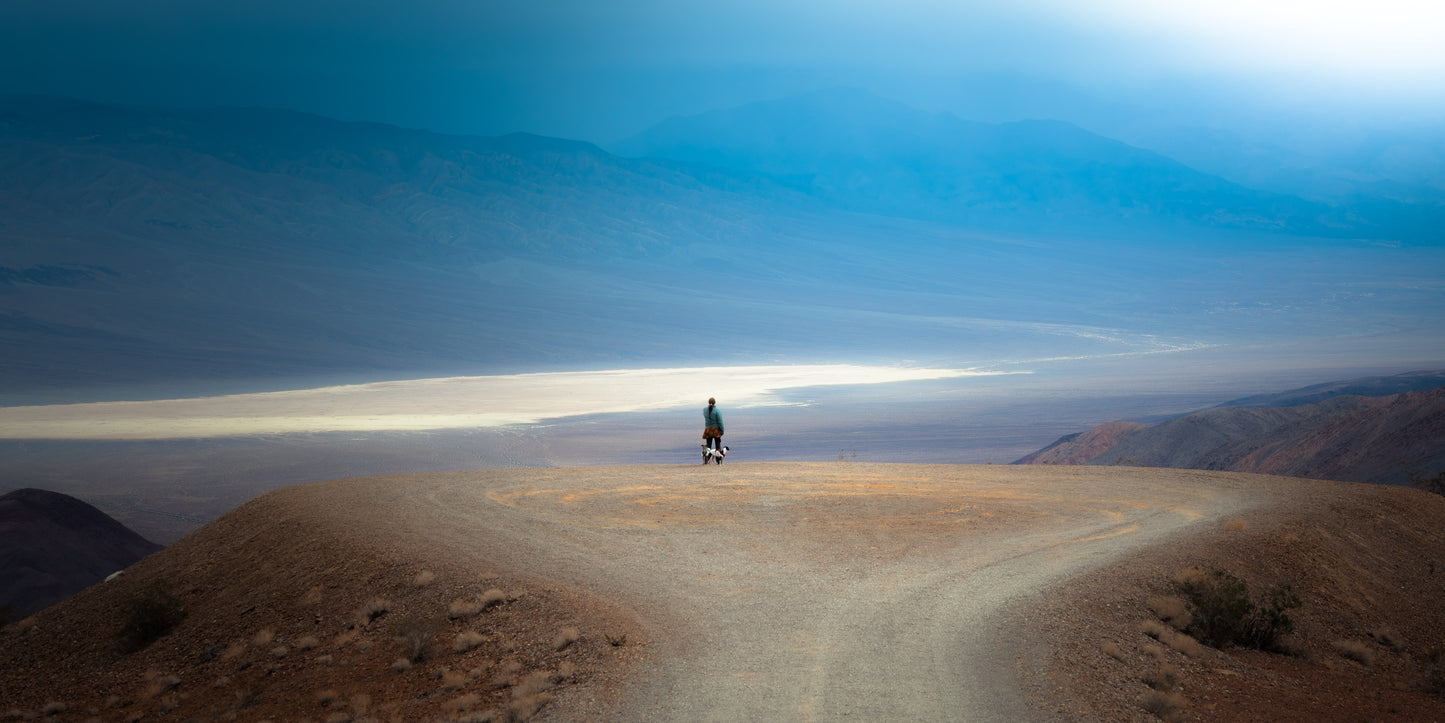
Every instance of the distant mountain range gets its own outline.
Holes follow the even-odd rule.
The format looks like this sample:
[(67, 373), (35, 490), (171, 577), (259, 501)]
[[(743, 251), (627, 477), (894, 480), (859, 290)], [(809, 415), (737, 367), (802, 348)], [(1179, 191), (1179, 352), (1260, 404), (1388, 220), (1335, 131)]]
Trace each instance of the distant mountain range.
[(1433, 371), (1386, 377), (1358, 379), (1243, 399), (1150, 426), (1129, 422), (1113, 422), (1062, 438), (1050, 446), (1018, 460), (1014, 464), (1122, 464), (1142, 466), (1249, 472), (1345, 481), (1397, 484), (1407, 483), (1411, 474), (1426, 476), (1445, 471), (1445, 372)]
[[(851, 358), (861, 349), (898, 349), (907, 358), (941, 358), (967, 345), (976, 360), (1132, 352), (1177, 335), (1159, 311), (1212, 315), (1222, 298), (1235, 305), (1262, 253), (1295, 254), (1303, 233), (1412, 242), (1414, 231), (1344, 207), (1246, 188), (1146, 151), (1059, 122), (971, 123), (846, 90), (810, 95), (670, 121), (618, 147), (628, 158), (587, 143), (528, 135), (465, 137), (261, 109), (157, 110), (27, 96), (0, 96), (0, 403), (17, 404), (263, 389), (291, 383), (634, 364)], [(1328, 274), (1292, 290), (1267, 270), (1272, 309), (1298, 293), (1313, 296)], [(1199, 272), (1242, 248), (1255, 255), (1250, 267), (1216, 276)], [(1391, 290), (1357, 296), (1383, 309), (1399, 308)], [(1213, 315), (1190, 325), (1191, 333), (1221, 322)], [(1353, 324), (1373, 328), (1369, 313), (1356, 313)], [(1088, 327), (1060, 337), (1058, 324)]]
[(162, 547), (145, 539), (91, 505), (64, 494), (36, 489), (21, 489), (0, 496), (0, 606), (9, 606), (14, 615), (24, 615), (64, 599), (133, 564)]
[(1390, 197), (1368, 198), (1358, 195), (1349, 203), (1328, 203), (1248, 188), (1155, 153), (1059, 121), (1039, 120), (995, 124), (966, 121), (945, 113), (926, 113), (858, 90), (838, 89), (671, 119), (614, 146), (623, 155), (671, 160), (768, 178), (839, 208), (887, 215), (1034, 229), (1056, 229), (1063, 225), (1144, 229), (1180, 223), (1206, 227), (1351, 237), (1379, 235), (1434, 240), (1445, 210), (1438, 195), (1426, 204), (1411, 205)]

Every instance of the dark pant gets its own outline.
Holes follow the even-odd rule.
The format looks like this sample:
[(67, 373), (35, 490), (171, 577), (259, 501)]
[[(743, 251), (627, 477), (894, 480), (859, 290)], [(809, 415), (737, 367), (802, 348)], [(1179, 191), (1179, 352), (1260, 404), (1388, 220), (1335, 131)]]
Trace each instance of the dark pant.
[(708, 448), (713, 449), (720, 449), (722, 446), (722, 441), (721, 437), (715, 437), (713, 438), (708, 438), (705, 443)]

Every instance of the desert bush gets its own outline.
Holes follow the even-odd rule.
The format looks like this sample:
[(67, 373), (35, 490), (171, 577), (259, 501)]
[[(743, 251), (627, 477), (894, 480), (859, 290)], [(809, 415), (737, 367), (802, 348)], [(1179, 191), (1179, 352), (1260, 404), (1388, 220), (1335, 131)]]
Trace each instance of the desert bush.
[(416, 587), (424, 587), (433, 582), (436, 578), (435, 574), (428, 570), (423, 570), (414, 578), (413, 585)]
[(1175, 665), (1161, 664), (1142, 677), (1143, 682), (1151, 688), (1163, 692), (1167, 692), (1173, 689), (1179, 682), (1182, 676), (1180, 671)]
[(1172, 693), (1155, 690), (1149, 690), (1141, 701), (1145, 710), (1165, 721), (1173, 721), (1180, 720), (1186, 704), (1184, 698), (1176, 693)]
[(1398, 649), (1404, 646), (1398, 637), (1393, 631), (1388, 628), (1380, 628), (1370, 633), (1370, 637), (1382, 646), (1387, 648)]
[(1155, 596), (1149, 599), (1148, 606), (1159, 618), (1173, 627), (1180, 630), (1187, 629), (1192, 621), (1192, 617), (1184, 601), (1176, 597)]
[(560, 630), (553, 640), (552, 645), (553, 650), (560, 651), (571, 645), (580, 639), (580, 633), (578, 629), (574, 627), (567, 627)]
[(295, 641), (295, 647), (299, 650), (305, 651), (310, 650), (318, 646), (319, 642), (317, 638), (313, 636), (304, 636)]
[(142, 649), (169, 632), (185, 618), (187, 612), (180, 599), (171, 593), (164, 583), (154, 583), (123, 604), (123, 623), (117, 634), (118, 645), (123, 653), (131, 653)]
[(1288, 584), (1275, 585), (1265, 592), (1258, 602), (1252, 600), (1245, 582), (1223, 570), (1204, 572), (1193, 569), (1175, 577), (1175, 585), (1186, 597), (1193, 620), (1186, 629), (1200, 640), (1215, 647), (1234, 645), (1265, 650), (1275, 649), (1281, 636), (1293, 632), (1293, 622), (1287, 611), (1300, 607), (1301, 601)]
[(1343, 657), (1358, 662), (1367, 667), (1373, 667), (1374, 659), (1374, 653), (1365, 643), (1355, 640), (1337, 640), (1332, 645), (1335, 651)]
[(366, 603), (357, 613), (357, 619), (358, 625), (363, 627), (380, 617), (386, 614), (390, 609), (391, 605), (390, 601), (380, 598), (373, 598)]
[(607, 644), (614, 647), (620, 647), (626, 645), (627, 641), (627, 637), (625, 634), (620, 636), (613, 636), (608, 634), (604, 634), (604, 639)]
[(1125, 660), (1125, 653), (1117, 644), (1111, 641), (1106, 641), (1100, 645), (1100, 650), (1111, 658), (1121, 661)]
[(452, 691), (460, 689), (467, 685), (472, 681), (472, 677), (465, 671), (456, 670), (458, 671), (447, 670), (442, 673), (441, 682), (443, 691)]
[(145, 694), (145, 698), (154, 698), (170, 691), (181, 684), (181, 679), (173, 675), (161, 675), (153, 671), (147, 673), (146, 677), (149, 682)]
[(453, 650), (456, 652), (465, 652), (477, 647), (486, 641), (486, 636), (475, 631), (467, 630), (457, 635), (453, 644)]
[(394, 629), (396, 641), (403, 646), (407, 660), (412, 663), (421, 662), (426, 659), (427, 647), (437, 634), (443, 623), (437, 618), (418, 614), (409, 616), (400, 621)]

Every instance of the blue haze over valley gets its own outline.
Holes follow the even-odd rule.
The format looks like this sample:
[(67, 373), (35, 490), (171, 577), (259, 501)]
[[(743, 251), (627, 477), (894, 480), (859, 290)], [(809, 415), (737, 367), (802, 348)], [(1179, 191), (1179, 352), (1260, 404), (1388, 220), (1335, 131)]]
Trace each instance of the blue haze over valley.
[[(844, 451), (872, 461), (1007, 462), (1068, 432), (1112, 419), (1157, 419), (1252, 394), (1338, 379), (1440, 367), (1445, 358), (1445, 55), (1415, 34), (1428, 4), (1339, 4), (1292, 20), (1276, 5), (1223, 4), (1208, 18), (1120, 1), (1087, 12), (1064, 3), (898, 5), (627, 3), (254, 3), (225, 10), (157, 0), (120, 4), (8, 2), (0, 22), (0, 406), (182, 397), (444, 376), (669, 367), (844, 363), (974, 369), (999, 375), (891, 385), (787, 390), (772, 407), (730, 410), (741, 459), (830, 459)], [(563, 419), (534, 427), (403, 435), (117, 443), (7, 442), (12, 487), (26, 474), (76, 486), (103, 457), (136, 460), (114, 484), (181, 484), (178, 469), (202, 470), (188, 483), (229, 504), (247, 496), (237, 478), (263, 472), (278, 482), (425, 468), (692, 460), (697, 409)], [(206, 517), (212, 511), (168, 506), (161, 494), (127, 492), (127, 505)], [(274, 468), (244, 466), (270, 444), (296, 454)]]

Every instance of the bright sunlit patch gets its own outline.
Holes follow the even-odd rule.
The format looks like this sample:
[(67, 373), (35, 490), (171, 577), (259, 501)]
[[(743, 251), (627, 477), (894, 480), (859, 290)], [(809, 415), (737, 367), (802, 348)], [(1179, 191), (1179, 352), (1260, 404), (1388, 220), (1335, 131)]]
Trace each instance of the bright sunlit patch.
[(1212, 63), (1246, 69), (1268, 68), (1306, 72), (1320, 70), (1362, 78), (1423, 79), (1445, 70), (1445, 45), (1438, 36), (1445, 25), (1445, 4), (1430, 0), (1220, 0), (1204, 3), (1162, 3), (1151, 0), (1107, 0), (1074, 12), (1085, 12), (1112, 25), (1173, 40), (1170, 45), (1181, 51), (1180, 40), (1209, 57)]
[(0, 439), (156, 439), (353, 431), (406, 431), (507, 426), (580, 415), (646, 411), (705, 405), (708, 397), (716, 397), (726, 409), (775, 404), (777, 392), (793, 388), (873, 384), (993, 375), (1003, 373), (968, 369), (939, 369), (835, 364), (811, 365), (654, 369), (441, 378), (373, 383), (279, 392), (143, 402), (113, 402), (0, 409)]

